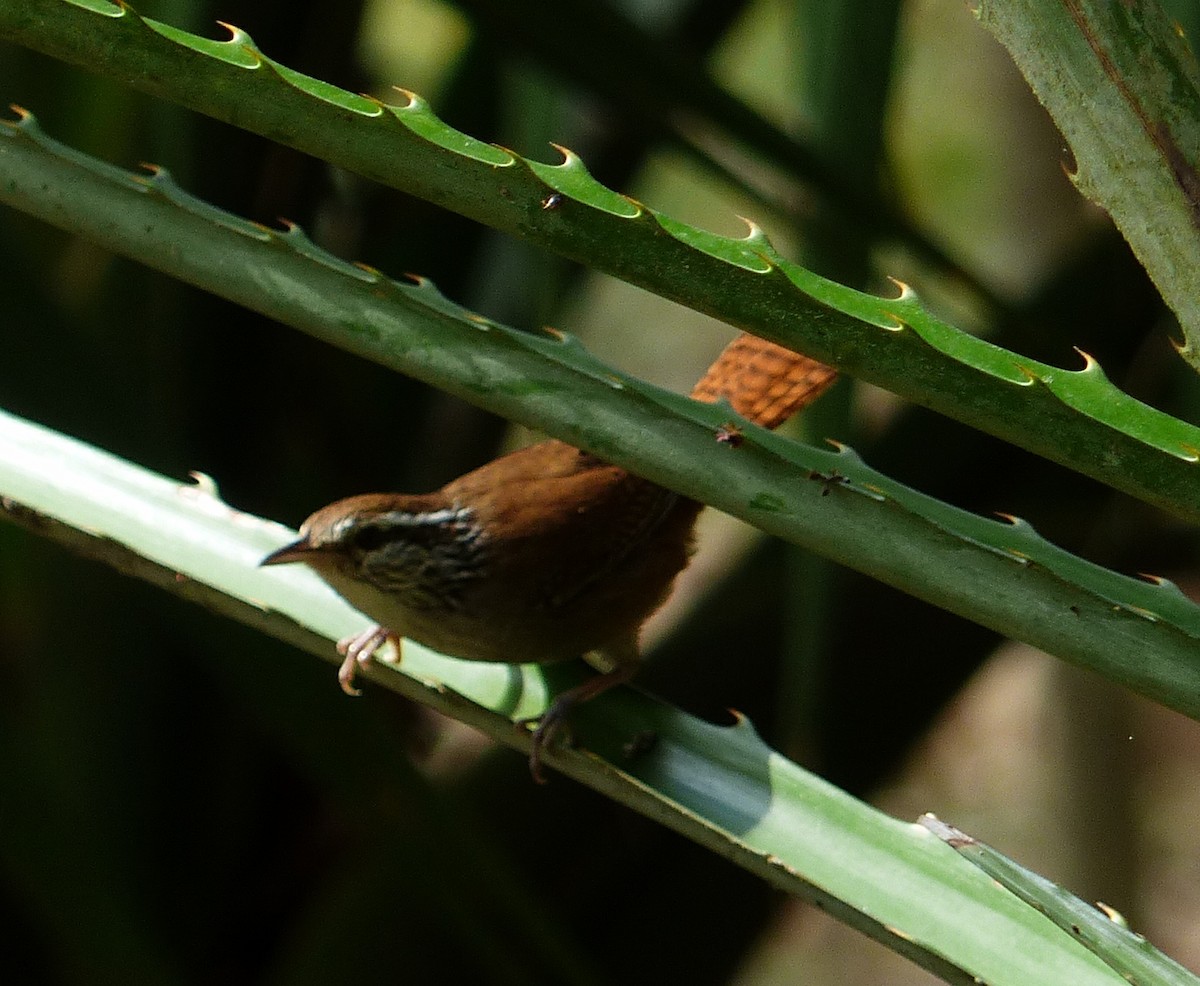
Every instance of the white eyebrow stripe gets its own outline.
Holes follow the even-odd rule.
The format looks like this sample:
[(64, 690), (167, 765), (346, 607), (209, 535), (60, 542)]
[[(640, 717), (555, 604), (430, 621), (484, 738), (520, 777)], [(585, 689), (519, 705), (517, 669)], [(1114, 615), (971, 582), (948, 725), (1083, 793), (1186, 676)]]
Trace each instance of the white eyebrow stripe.
[(421, 526), (470, 523), (472, 516), (472, 511), (467, 508), (443, 508), (433, 511), (415, 513), (402, 511), (394, 511), (379, 515), (376, 521), (399, 526), (417, 527)]

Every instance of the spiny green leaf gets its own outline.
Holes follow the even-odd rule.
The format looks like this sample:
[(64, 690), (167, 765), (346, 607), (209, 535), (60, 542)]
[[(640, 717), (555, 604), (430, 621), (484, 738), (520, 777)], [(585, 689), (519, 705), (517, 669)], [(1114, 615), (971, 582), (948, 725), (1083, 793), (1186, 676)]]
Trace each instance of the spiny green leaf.
[(1056, 884), (1014, 862), (992, 848), (932, 816), (926, 816), (921, 819), (923, 825), (1003, 886), (1101, 958), (1132, 986), (1198, 986), (1200, 979), (1152, 946), (1144, 937), (1129, 930), (1116, 912), (1088, 904)]
[[(420, 99), (390, 107), (285, 69), (260, 52), (240, 30), (227, 42), (213, 42), (139, 18), (132, 10), (95, 3), (85, 8), (68, 0), (0, 0), (0, 35), (121, 78), (137, 87), (271, 137), (506, 231), (528, 238), (575, 259), (805, 353), (1190, 519), (1200, 519), (1200, 487), (1195, 466), (1200, 454), (1200, 430), (1134, 401), (1087, 368), (1073, 372), (1025, 358), (968, 335), (931, 316), (909, 289), (894, 298), (878, 298), (835, 284), (784, 259), (756, 229), (743, 239), (717, 236), (659, 215), (598, 185), (572, 155), (557, 165), (536, 164), (510, 152), (490, 149), (440, 122)], [(542, 206), (556, 193), (563, 197), (554, 209)]]
[[(1058, 981), (1079, 986), (1117, 986), (1121, 981), (1109, 968), (919, 827), (890, 818), (793, 764), (764, 745), (745, 719), (727, 727), (702, 722), (632, 689), (620, 689), (579, 710), (575, 725), (585, 750), (554, 749), (546, 759), (564, 772), (693, 839), (787, 892), (804, 897), (953, 983), (1032, 986)], [(0, 412), (0, 515), (335, 661), (331, 640), (362, 628), (364, 620), (312, 574), (302, 569), (260, 569), (256, 562), (292, 532), (224, 505), (210, 482), (183, 486), (38, 426)], [(548, 703), (544, 672), (538, 668), (453, 660), (406, 642), (400, 668), (372, 664), (368, 676), (402, 694), (470, 723), (497, 740), (527, 750), (528, 736), (509, 720), (542, 712)]]
[[(873, 470), (848, 449), (824, 450), (806, 446), (748, 425), (736, 450), (713, 440), (716, 433), (733, 415), (727, 407), (700, 404), (623, 374), (593, 358), (569, 334), (525, 334), (460, 308), (424, 279), (405, 284), (323, 253), (295, 227), (275, 231), (224, 212), (182, 191), (163, 170), (135, 177), (58, 148), (28, 119), (0, 125), (0, 198), (154, 266), (302, 329), (330, 342), (552, 434), (793, 541), (992, 628), (1097, 671), (1194, 717), (1200, 717), (1200, 609), (1168, 584), (1124, 577), (1056, 548), (1023, 523), (981, 518), (918, 493)], [(1082, 374), (1088, 388), (1106, 387), (1093, 369)]]
[(1082, 192), (1108, 211), (1180, 321), (1187, 343), (1182, 352), (1193, 366), (1200, 369), (1200, 292), (1196, 274), (1200, 248), (1200, 69), (1189, 46), (1156, 2), (1116, 3), (1106, 0), (1077, 0), (1071, 3), (1047, 3), (1039, 0), (999, 3), (979, 2), (978, 18), (1006, 47), (1072, 147), (1076, 169), (1072, 179)]

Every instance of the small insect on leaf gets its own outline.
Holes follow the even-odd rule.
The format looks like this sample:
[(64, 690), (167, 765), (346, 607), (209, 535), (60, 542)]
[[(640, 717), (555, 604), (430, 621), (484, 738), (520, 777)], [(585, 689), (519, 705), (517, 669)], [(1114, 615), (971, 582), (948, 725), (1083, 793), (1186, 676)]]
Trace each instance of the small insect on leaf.
[(733, 448), (739, 447), (744, 442), (744, 437), (740, 428), (735, 424), (730, 421), (721, 425), (717, 430), (715, 436), (718, 443), (725, 444)]
[(541, 208), (546, 211), (550, 211), (558, 208), (562, 203), (564, 198), (561, 193), (555, 192), (541, 200)]
[(848, 478), (836, 470), (833, 470), (827, 474), (816, 471), (810, 472), (809, 479), (821, 482), (824, 488), (822, 489), (821, 496), (828, 496), (834, 487), (848, 483)]

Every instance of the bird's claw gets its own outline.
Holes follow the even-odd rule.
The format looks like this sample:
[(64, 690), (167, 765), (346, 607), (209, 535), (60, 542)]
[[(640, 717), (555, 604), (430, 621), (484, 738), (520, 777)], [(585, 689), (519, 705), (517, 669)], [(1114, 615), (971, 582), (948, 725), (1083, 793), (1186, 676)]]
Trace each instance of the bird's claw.
[(355, 687), (354, 682), (359, 666), (365, 666), (379, 648), (389, 641), (393, 643), (399, 653), (400, 643), (399, 637), (393, 632), (382, 626), (374, 626), (355, 635), (342, 639), (337, 645), (337, 652), (345, 657), (338, 671), (338, 681), (343, 691), (348, 695), (355, 696), (361, 695), (361, 689)]
[(568, 743), (574, 743), (567, 717), (570, 703), (561, 707), (556, 700), (546, 712), (541, 715), (517, 720), (515, 724), (518, 728), (525, 729), (532, 727), (531, 748), (529, 760), (529, 767), (532, 778), (536, 783), (544, 785), (549, 782), (543, 770), (542, 752), (558, 734), (565, 729)]

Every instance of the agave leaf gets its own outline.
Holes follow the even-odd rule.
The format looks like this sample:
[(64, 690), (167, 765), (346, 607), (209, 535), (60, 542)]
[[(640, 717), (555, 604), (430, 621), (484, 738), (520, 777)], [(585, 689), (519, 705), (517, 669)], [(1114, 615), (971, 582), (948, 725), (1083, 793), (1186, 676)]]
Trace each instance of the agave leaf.
[[(815, 901), (835, 915), (954, 983), (988, 982), (1000, 986), (1039, 986), (1048, 981), (1090, 986), (1122, 982), (1107, 966), (919, 827), (889, 818), (784, 759), (762, 743), (746, 720), (725, 727), (700, 721), (633, 690), (623, 689), (581, 710), (576, 727), (588, 750), (552, 750), (548, 760), (567, 774), (677, 830), (784, 890)], [(311, 574), (301, 570), (258, 569), (255, 563), (292, 533), (283, 527), (237, 511), (220, 500), (211, 481), (181, 485), (46, 429), (0, 412), (0, 515), (322, 656), (336, 659), (330, 640), (361, 627), (363, 619)], [(457, 661), (406, 643), (401, 667), (371, 666), (370, 677), (407, 696), (468, 722), (499, 740), (526, 750), (529, 738), (509, 720), (546, 708), (546, 682), (538, 668)]]
[[(1193, 717), (1200, 717), (1200, 609), (1169, 583), (1124, 577), (1054, 547), (1020, 521), (984, 519), (898, 484), (863, 463), (850, 449), (815, 449), (746, 424), (742, 443), (734, 449), (713, 439), (733, 413), (726, 407), (699, 404), (627, 376), (591, 357), (570, 335), (522, 333), (463, 309), (441, 295), (428, 280), (400, 283), (322, 252), (295, 227), (274, 231), (217, 209), (184, 192), (163, 170), (136, 177), (53, 143), (27, 118), (0, 127), (0, 198), (22, 205), (46, 219), (377, 362), (436, 384), (475, 403), (539, 428), (788, 539), (1007, 635), (1093, 669)], [(1107, 393), (1107, 381), (1092, 367), (1075, 375), (1077, 391)]]
[[(607, 0), (579, 0), (549, 6), (536, 0), (460, 0), (460, 5), (478, 19), (482, 26), (514, 48), (531, 51), (540, 63), (571, 80), (602, 92), (629, 116), (651, 118), (666, 132), (674, 135), (698, 159), (783, 216), (796, 211), (770, 194), (763, 196), (744, 177), (731, 173), (707, 150), (715, 144), (734, 144), (791, 176), (788, 185), (803, 181), (823, 197), (825, 203), (844, 217), (842, 228), (860, 242), (884, 238), (902, 242), (934, 265), (967, 277), (942, 251), (874, 191), (871, 182), (853, 182), (809, 142), (785, 132), (752, 107), (718, 85), (703, 62), (686, 47), (654, 35)], [(873, 24), (881, 13), (872, 11)]]
[(269, 59), (237, 28), (226, 43), (204, 39), (97, 0), (0, 0), (0, 36), (125, 79), (137, 87), (265, 135), (549, 248), (755, 333), (790, 346), (911, 399), (1190, 519), (1200, 519), (1200, 484), (1195, 481), (1200, 431), (1123, 395), (1089, 364), (1075, 372), (1027, 359), (962, 332), (930, 315), (910, 289), (893, 298), (878, 298), (835, 284), (783, 258), (757, 227), (742, 239), (717, 236), (671, 219), (597, 184), (576, 156), (566, 153), (560, 164), (541, 164), (477, 141), (442, 123), (421, 99), (411, 95), (402, 106), (387, 106), (295, 72)]
[(1179, 320), (1187, 343), (1181, 352), (1194, 368), (1200, 368), (1200, 301), (1196, 273), (1200, 241), (1200, 73), (1192, 49), (1154, 0), (1132, 3), (1086, 0), (1067, 3), (1021, 2), (979, 3), (978, 18), (1006, 47), (1072, 147), (1075, 164), (1073, 180), (1081, 192), (1107, 210)]
[(992, 848), (932, 816), (925, 816), (920, 821), (932, 832), (1039, 913), (1044, 914), (1059, 927), (1101, 958), (1133, 986), (1197, 986), (1200, 980), (1185, 968), (1155, 948), (1142, 936), (1130, 930), (1118, 913), (1103, 905), (1092, 906), (1054, 883), (1014, 862)]

